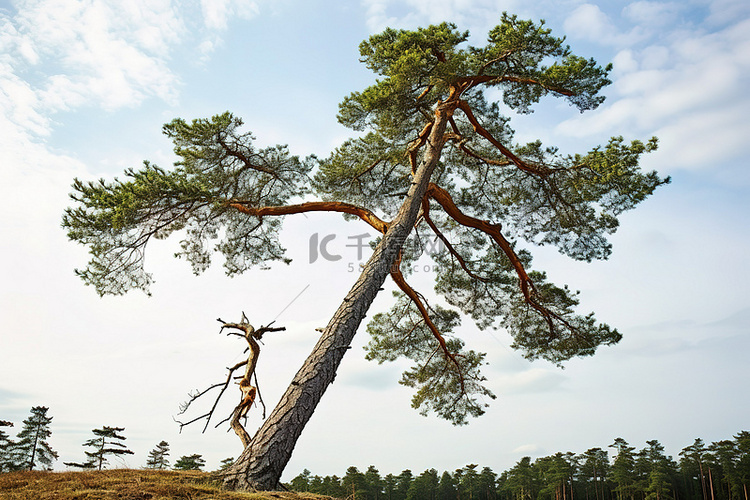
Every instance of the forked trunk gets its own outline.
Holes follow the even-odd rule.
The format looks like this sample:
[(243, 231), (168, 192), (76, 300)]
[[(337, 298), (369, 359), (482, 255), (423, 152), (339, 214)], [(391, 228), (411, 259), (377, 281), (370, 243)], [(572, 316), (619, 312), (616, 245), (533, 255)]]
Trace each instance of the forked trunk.
[(319, 341), (296, 375), (277, 405), (240, 456), (224, 475), (224, 484), (231, 489), (245, 489), (271, 490), (279, 487), (281, 475), (291, 456), (297, 440), (316, 408), (326, 389), (333, 381), (342, 358), (396, 259), (405, 240), (413, 229), (432, 173), (439, 159), (447, 122), (455, 105), (442, 104), (436, 112), (436, 116), (422, 160), (416, 171), (404, 203), (357, 280), (321, 335)]

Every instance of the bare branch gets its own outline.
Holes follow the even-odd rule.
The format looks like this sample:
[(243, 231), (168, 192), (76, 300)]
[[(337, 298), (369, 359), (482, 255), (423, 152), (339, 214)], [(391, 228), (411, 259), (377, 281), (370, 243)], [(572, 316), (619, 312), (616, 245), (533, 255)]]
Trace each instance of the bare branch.
[[(212, 417), (221, 398), (232, 380), (235, 371), (245, 365), (245, 371), (239, 382), (242, 397), (239, 404), (235, 407), (230, 416), (220, 422), (217, 426), (229, 420), (231, 427), (240, 438), (246, 448), (250, 442), (250, 437), (239, 420), (245, 418), (257, 395), (263, 406), (263, 419), (267, 411), (257, 388), (257, 375), (255, 371), (257, 364), (260, 348), (259, 342), (264, 334), (270, 332), (285, 331), (286, 327), (272, 327), (274, 322), (256, 329), (250, 323), (243, 311), (241, 322), (237, 323), (224, 322), (221, 318), (216, 319), (222, 324), (220, 332), (229, 329), (239, 330), (245, 334), (229, 331), (226, 335), (233, 335), (242, 337), (248, 342), (250, 353), (247, 360), (242, 361), (229, 368), (226, 380), (222, 383), (214, 384), (205, 390), (190, 395), (190, 399), (181, 405), (180, 414), (184, 414), (193, 402), (215, 388), (221, 387), (221, 390), (209, 412), (184, 423), (176, 420), (180, 425), (180, 431), (185, 426), (205, 418), (206, 422), (202, 432), (206, 431)], [(251, 382), (251, 377), (255, 377), (255, 387)]]

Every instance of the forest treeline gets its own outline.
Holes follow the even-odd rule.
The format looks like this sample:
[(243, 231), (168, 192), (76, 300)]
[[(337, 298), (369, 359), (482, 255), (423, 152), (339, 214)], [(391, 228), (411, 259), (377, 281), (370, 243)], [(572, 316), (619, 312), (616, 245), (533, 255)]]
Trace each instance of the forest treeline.
[(534, 460), (525, 456), (510, 469), (497, 475), (491, 468), (470, 464), (451, 473), (429, 469), (415, 477), (410, 470), (384, 476), (372, 465), (364, 472), (350, 466), (343, 477), (313, 475), (306, 469), (289, 483), (290, 489), (356, 500), (748, 500), (748, 486), (750, 482), (750, 432), (742, 431), (729, 440), (723, 440), (706, 445), (702, 439), (697, 439), (679, 453), (679, 462), (667, 455), (658, 440), (648, 441), (643, 449), (638, 450), (619, 437), (608, 448), (612, 448), (613, 460), (607, 448), (592, 448), (581, 454), (561, 452)]

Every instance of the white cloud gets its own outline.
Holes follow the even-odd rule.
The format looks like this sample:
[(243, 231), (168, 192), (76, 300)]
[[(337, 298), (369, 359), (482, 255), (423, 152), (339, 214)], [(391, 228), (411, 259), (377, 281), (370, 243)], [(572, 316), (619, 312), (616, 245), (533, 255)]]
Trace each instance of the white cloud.
[(577, 7), (564, 21), (564, 29), (570, 38), (590, 41), (602, 45), (627, 46), (644, 38), (645, 34), (642, 26), (636, 26), (626, 33), (621, 32), (606, 13), (600, 9), (597, 5), (586, 3)]
[(602, 38), (615, 31), (614, 27), (607, 16), (598, 6), (591, 4), (583, 4), (574, 10), (565, 21), (564, 26), (565, 31), (575, 37), (593, 40), (601, 40)]
[(0, 17), (0, 34), (4, 55), (0, 68), (0, 85), (5, 116), (18, 127), (35, 135), (45, 134), (50, 126), (50, 114), (89, 104), (111, 110), (136, 105), (151, 95), (170, 102), (176, 100), (178, 79), (167, 65), (168, 48), (179, 40), (184, 27), (168, 1), (105, 2), (101, 0), (90, 2), (63, 0), (28, 0), (17, 3), (15, 17)]
[(675, 167), (706, 168), (718, 168), (717, 162), (736, 157), (750, 135), (750, 123), (745, 119), (750, 110), (750, 103), (745, 96), (750, 73), (750, 19), (715, 33), (706, 33), (697, 27), (691, 32), (681, 32), (671, 40), (637, 49), (633, 47), (623, 50), (615, 57), (614, 84), (608, 91), (608, 100), (602, 108), (590, 114), (578, 116), (560, 124), (557, 130), (564, 135), (576, 136), (610, 134), (661, 135), (665, 164)]
[(259, 14), (259, 7), (257, 3), (251, 0), (201, 0), (201, 6), (206, 27), (213, 30), (225, 30), (230, 19), (234, 17), (238, 17), (244, 19), (251, 19), (255, 17)]
[(676, 3), (672, 2), (637, 1), (626, 6), (623, 10), (623, 14), (629, 19), (634, 22), (649, 25), (668, 25), (673, 21), (676, 14), (680, 9), (680, 5)]
[(362, 0), (366, 10), (367, 27), (373, 32), (378, 32), (387, 27), (394, 27), (413, 28), (447, 21), (455, 23), (461, 29), (486, 28), (487, 24), (492, 25), (496, 24), (500, 14), (504, 10), (512, 12), (517, 2), (513, 0), (492, 1), (492, 0), (408, 0), (404, 2), (397, 2), (393, 0)]

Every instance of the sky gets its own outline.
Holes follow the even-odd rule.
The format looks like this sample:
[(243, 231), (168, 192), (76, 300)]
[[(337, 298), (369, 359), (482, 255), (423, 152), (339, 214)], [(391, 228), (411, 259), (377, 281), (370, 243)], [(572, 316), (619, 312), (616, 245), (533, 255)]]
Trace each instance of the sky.
[[(172, 462), (183, 455), (202, 454), (209, 470), (241, 452), (240, 440), (225, 425), (202, 432), (198, 423), (180, 430), (174, 419), (198, 417), (212, 401), (182, 417), (177, 413), (188, 392), (224, 380), (227, 368), (243, 358), (242, 340), (220, 334), (217, 319), (239, 321), (243, 310), (256, 326), (274, 321), (287, 330), (265, 336), (257, 370), (262, 398), (269, 412), (317, 340), (315, 328), (324, 327), (354, 281), (360, 260), (349, 239), (369, 228), (334, 215), (316, 214), (286, 218), (282, 241), (294, 263), (226, 278), (219, 262), (201, 276), (193, 276), (188, 263), (173, 258), (178, 238), (154, 242), (147, 252), (147, 268), (155, 277), (151, 298), (140, 292), (101, 298), (73, 274), (88, 261), (86, 249), (68, 241), (60, 225), (73, 180), (111, 179), (147, 160), (167, 168), (176, 159), (160, 126), (176, 117), (203, 118), (229, 110), (242, 118), (261, 146), (287, 143), (294, 154), (324, 156), (353, 133), (335, 122), (338, 101), (375, 81), (358, 59), (358, 43), (387, 27), (411, 29), (448, 20), (471, 32), (471, 43), (479, 46), (505, 10), (533, 20), (542, 19), (580, 55), (615, 64), (605, 103), (596, 110), (581, 114), (560, 100), (544, 100), (531, 115), (510, 117), (519, 143), (539, 138), (568, 152), (586, 151), (618, 134), (629, 140), (659, 136), (661, 147), (641, 164), (673, 179), (635, 210), (622, 216), (609, 261), (575, 263), (549, 247), (533, 248), (536, 268), (546, 270), (552, 281), (581, 291), (581, 310), (621, 330), (624, 340), (588, 358), (571, 360), (562, 370), (544, 361), (529, 362), (508, 347), (512, 341), (504, 331), (479, 332), (466, 320), (461, 331), (468, 348), (486, 352), (488, 386), (497, 396), (483, 416), (460, 428), (410, 409), (411, 390), (396, 383), (406, 365), (366, 362), (362, 348), (368, 340), (363, 324), (335, 379), (304, 431), (282, 479), (289, 480), (305, 468), (319, 475), (343, 475), (350, 465), (396, 474), (405, 469), (451, 471), (473, 462), (501, 473), (522, 458), (607, 446), (620, 436), (638, 449), (657, 438), (674, 457), (697, 437), (712, 443), (750, 428), (750, 263), (750, 171), (744, 151), (750, 139), (750, 4), (744, 0), (624, 1), (538, 0), (369, 0), (338, 2), (319, 0), (127, 0), (3, 0), (0, 9), (0, 419), (15, 421), (14, 436), (32, 406), (45, 405), (53, 418), (50, 442), (62, 461), (81, 461), (93, 428), (121, 426), (134, 454), (111, 464), (118, 467), (143, 467), (149, 453), (162, 439), (170, 443)], [(333, 234), (329, 247), (341, 260), (310, 259), (310, 240)], [(414, 276), (414, 286), (428, 293), (433, 275), (428, 261)], [(392, 284), (376, 300), (369, 315), (388, 309)], [(240, 398), (233, 392), (220, 407), (220, 421)], [(261, 408), (254, 409), (247, 426), (251, 435), (261, 422)]]

